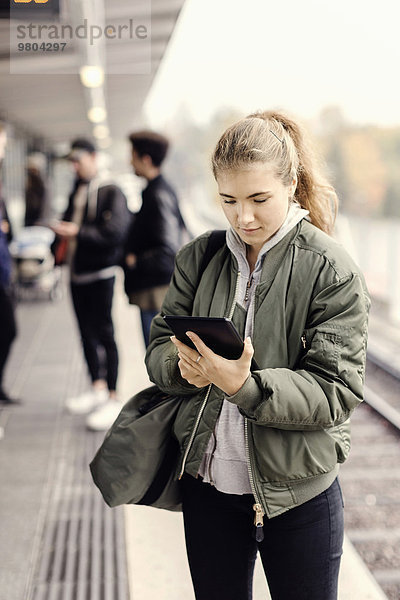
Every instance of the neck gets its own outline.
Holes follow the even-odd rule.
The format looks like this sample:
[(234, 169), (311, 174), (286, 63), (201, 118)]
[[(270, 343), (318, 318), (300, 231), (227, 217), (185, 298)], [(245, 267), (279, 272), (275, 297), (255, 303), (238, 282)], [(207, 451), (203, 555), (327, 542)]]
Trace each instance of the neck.
[(149, 182), (153, 180), (160, 175), (161, 171), (160, 168), (154, 167), (150, 167), (146, 174), (145, 173), (145, 177), (147, 180)]
[(78, 182), (87, 184), (88, 183), (97, 177), (97, 173), (94, 174), (90, 176), (89, 176), (81, 177), (83, 176), (78, 176)]
[(246, 257), (250, 268), (250, 272), (251, 274), (254, 270), (257, 260), (259, 252), (260, 251), (251, 246), (247, 245), (246, 246)]

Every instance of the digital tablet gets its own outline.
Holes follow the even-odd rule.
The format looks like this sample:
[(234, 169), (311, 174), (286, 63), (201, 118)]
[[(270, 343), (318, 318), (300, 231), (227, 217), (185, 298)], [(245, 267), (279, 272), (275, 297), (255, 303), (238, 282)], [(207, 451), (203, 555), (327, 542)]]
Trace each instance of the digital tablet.
[(197, 334), (207, 346), (217, 354), (231, 360), (237, 359), (242, 355), (244, 343), (231, 320), (226, 318), (210, 317), (176, 316), (164, 315), (164, 319), (179, 341), (195, 349), (194, 343), (186, 336), (186, 331), (191, 331)]

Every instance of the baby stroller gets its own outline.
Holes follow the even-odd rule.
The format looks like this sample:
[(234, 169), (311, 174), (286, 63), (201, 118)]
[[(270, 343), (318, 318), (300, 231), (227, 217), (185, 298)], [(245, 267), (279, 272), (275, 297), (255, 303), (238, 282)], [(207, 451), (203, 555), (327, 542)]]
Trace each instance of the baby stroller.
[(15, 295), (18, 300), (34, 295), (38, 298), (46, 296), (51, 300), (61, 299), (62, 295), (61, 268), (55, 265), (54, 257), (50, 248), (56, 235), (50, 229), (40, 226), (24, 227), (15, 237), (10, 246), (10, 251), (14, 264), (14, 275)]

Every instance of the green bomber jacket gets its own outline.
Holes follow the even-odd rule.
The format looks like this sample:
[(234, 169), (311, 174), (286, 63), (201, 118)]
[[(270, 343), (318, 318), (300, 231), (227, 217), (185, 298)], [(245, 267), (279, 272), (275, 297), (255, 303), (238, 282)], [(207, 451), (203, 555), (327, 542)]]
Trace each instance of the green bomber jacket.
[[(362, 274), (345, 250), (333, 239), (304, 219), (266, 254), (259, 283), (256, 289), (253, 334), (254, 357), (258, 367), (237, 393), (227, 399), (236, 404), (244, 417), (250, 481), (256, 500), (269, 518), (284, 512), (326, 489), (337, 475), (338, 465), (347, 458), (350, 448), (350, 414), (362, 400), (367, 340), (367, 325), (370, 300)], [(184, 380), (179, 373), (177, 351), (170, 339), (171, 332), (163, 318), (163, 314), (225, 317), (230, 316), (239, 332), (243, 335), (246, 315), (244, 308), (236, 302), (238, 275), (237, 261), (225, 245), (213, 255), (198, 284), (197, 276), (210, 231), (187, 244), (177, 254), (174, 273), (160, 313), (152, 322), (150, 343), (146, 355), (146, 363), (150, 379), (164, 391), (186, 397), (177, 414), (174, 433), (181, 447), (181, 461), (177, 472), (180, 477), (185, 471), (195, 477), (222, 406), (224, 394), (218, 387), (197, 388)]]

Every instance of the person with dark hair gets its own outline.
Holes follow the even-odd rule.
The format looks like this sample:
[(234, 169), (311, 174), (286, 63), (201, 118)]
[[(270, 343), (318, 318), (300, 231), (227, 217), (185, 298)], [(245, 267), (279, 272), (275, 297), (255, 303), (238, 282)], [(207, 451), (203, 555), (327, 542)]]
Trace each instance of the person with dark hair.
[(48, 192), (46, 182), (46, 156), (38, 151), (28, 156), (27, 165), (27, 177), (25, 191), (25, 227), (40, 225), (43, 220), (47, 217), (48, 209)]
[(161, 173), (161, 166), (166, 156), (169, 146), (168, 140), (161, 134), (150, 131), (141, 131), (130, 134), (129, 139), (132, 145), (132, 157), (131, 161), (135, 174), (146, 179), (147, 186), (142, 193), (142, 206), (135, 216), (127, 239), (125, 265), (125, 289), (131, 304), (139, 305), (141, 317), (143, 335), (146, 347), (148, 344), (151, 321), (159, 311), (173, 271), (176, 252), (189, 237), (179, 206), (175, 191)]
[[(126, 198), (118, 186), (110, 182), (102, 181), (98, 174), (96, 148), (90, 140), (79, 138), (72, 143), (70, 152), (66, 158), (72, 163), (77, 176), (63, 220), (52, 228), (62, 241), (68, 241), (66, 259), (70, 266), (72, 300), (81, 335), (83, 349), (92, 383), (90, 391), (67, 400), (66, 407), (73, 414), (89, 414), (86, 423), (89, 428), (95, 430), (107, 429), (114, 420), (121, 408), (116, 389), (118, 370), (118, 352), (115, 340), (112, 316), (112, 302), (117, 266), (120, 262), (130, 219)], [(105, 365), (100, 359), (99, 349), (105, 355)]]
[[(12, 237), (11, 225), (8, 216), (5, 203), (1, 194), (1, 177), (0, 180), (0, 404), (7, 405), (18, 404), (19, 400), (10, 397), (3, 388), (3, 379), (6, 363), (9, 356), (12, 345), (17, 333), (16, 323), (11, 288), (11, 258), (8, 247)], [(7, 135), (5, 125), (0, 122), (0, 175), (7, 142)]]
[[(164, 393), (185, 397), (178, 410), (173, 431), (182, 453), (175, 473), (180, 480), (187, 552), (196, 600), (251, 600), (254, 564), (259, 551), (272, 600), (336, 600), (343, 539), (343, 502), (338, 478), (339, 464), (345, 461), (350, 451), (350, 416), (363, 399), (369, 296), (361, 271), (341, 245), (331, 237), (336, 211), (336, 195), (314, 158), (300, 124), (277, 111), (254, 113), (229, 127), (218, 141), (211, 160), (222, 209), (229, 225), (224, 243), (211, 257), (199, 280), (198, 274), (208, 247), (210, 231), (187, 244), (177, 255), (173, 277), (159, 316), (154, 317), (146, 360), (149, 377)], [(174, 337), (162, 315), (225, 317), (232, 320), (244, 342), (241, 357), (231, 361), (213, 352), (193, 331), (186, 332), (195, 347), (189, 347)]]
[[(139, 158), (146, 156), (151, 158), (152, 165), (157, 168), (161, 166), (167, 154), (169, 147), (169, 142), (167, 138), (161, 134), (151, 131), (143, 130), (130, 134), (129, 139), (132, 145), (132, 162), (134, 153)], [(132, 163), (135, 170), (136, 170), (136, 166)]]

